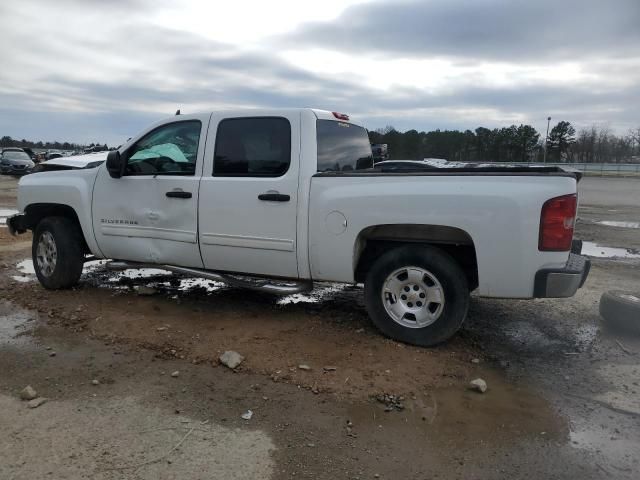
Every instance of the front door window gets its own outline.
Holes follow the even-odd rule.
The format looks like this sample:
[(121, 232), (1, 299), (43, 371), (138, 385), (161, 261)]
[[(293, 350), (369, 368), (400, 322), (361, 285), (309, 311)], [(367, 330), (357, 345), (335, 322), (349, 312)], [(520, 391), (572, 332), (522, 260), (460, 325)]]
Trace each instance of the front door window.
[(146, 135), (128, 150), (128, 155), (125, 175), (194, 175), (201, 129), (201, 121), (194, 120), (177, 122), (159, 127)]

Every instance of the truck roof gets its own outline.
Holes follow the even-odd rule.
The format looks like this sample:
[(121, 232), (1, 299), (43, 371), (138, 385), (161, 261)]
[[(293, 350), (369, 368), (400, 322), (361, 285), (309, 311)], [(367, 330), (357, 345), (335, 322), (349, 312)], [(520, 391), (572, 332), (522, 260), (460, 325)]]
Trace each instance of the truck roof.
[[(305, 111), (311, 111), (318, 119), (327, 120), (337, 120), (351, 123), (348, 114), (320, 109), (306, 107), (304, 108), (270, 108), (250, 109), (218, 110), (206, 112), (193, 112), (194, 115), (201, 113), (208, 113), (225, 116), (225, 115), (234, 116), (250, 116), (271, 115), (279, 113), (283, 114), (288, 113), (295, 113)], [(188, 116), (192, 114), (181, 114), (180, 115)]]

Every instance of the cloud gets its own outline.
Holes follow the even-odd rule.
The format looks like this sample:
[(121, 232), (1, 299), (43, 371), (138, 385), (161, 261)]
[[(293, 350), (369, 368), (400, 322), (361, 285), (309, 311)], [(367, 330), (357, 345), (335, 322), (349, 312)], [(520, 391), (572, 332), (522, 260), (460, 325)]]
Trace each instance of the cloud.
[[(54, 5), (44, 1), (0, 5), (4, 28), (0, 50), (0, 135), (38, 139), (120, 143), (152, 121), (171, 114), (179, 107), (184, 112), (252, 107), (317, 107), (348, 112), (370, 129), (390, 124), (402, 129), (471, 128), (529, 122), (542, 129), (547, 115), (579, 125), (606, 123), (621, 131), (640, 122), (634, 107), (640, 103), (640, 50), (639, 29), (637, 0), (621, 0), (605, 6), (587, 1), (548, 2), (435, 0), (427, 2), (369, 2), (350, 7), (330, 22), (301, 23), (291, 33), (240, 42), (224, 41), (158, 21), (171, 3), (142, 0), (119, 0), (113, 2), (62, 0)], [(211, 29), (225, 20), (223, 6), (202, 3), (202, 17), (212, 17)], [(195, 2), (188, 11), (198, 11)], [(236, 36), (242, 37), (242, 24)]]
[(608, 2), (600, 0), (450, 0), (411, 1), (402, 0), (396, 2), (380, 1), (373, 4), (356, 5), (348, 9), (334, 22), (312, 23), (301, 26), (293, 35), (285, 37), (283, 41), (289, 43), (292, 39), (305, 45), (395, 56), (443, 56), (476, 63), (484, 60), (526, 62), (539, 62), (543, 59), (562, 60), (588, 57), (637, 55), (640, 42), (640, 2), (636, 0), (619, 0)]

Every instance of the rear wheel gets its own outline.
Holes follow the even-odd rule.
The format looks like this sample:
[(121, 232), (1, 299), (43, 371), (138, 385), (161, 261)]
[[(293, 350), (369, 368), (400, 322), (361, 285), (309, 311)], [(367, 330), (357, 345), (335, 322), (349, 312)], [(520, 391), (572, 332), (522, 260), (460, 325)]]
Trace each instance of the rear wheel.
[(38, 224), (33, 234), (32, 253), (33, 263), (37, 278), (46, 289), (65, 289), (76, 285), (82, 273), (84, 259), (82, 234), (78, 225), (70, 219), (65, 217), (47, 217)]
[(599, 311), (607, 325), (618, 331), (630, 333), (640, 334), (640, 292), (629, 292), (616, 290), (612, 290), (602, 294), (599, 305)]
[(467, 314), (469, 298), (469, 289), (466, 277), (459, 265), (445, 252), (433, 246), (404, 246), (389, 251), (378, 258), (369, 271), (365, 283), (365, 299), (368, 312), (374, 324), (386, 335), (396, 340), (420, 346), (432, 346), (447, 340), (459, 329)]

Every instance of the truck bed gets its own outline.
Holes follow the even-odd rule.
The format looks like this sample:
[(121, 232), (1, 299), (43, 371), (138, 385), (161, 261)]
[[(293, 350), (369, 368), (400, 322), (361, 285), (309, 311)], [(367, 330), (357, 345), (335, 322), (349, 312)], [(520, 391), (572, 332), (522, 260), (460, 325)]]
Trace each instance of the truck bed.
[(363, 176), (398, 175), (480, 175), (485, 176), (489, 175), (508, 176), (553, 176), (570, 177), (579, 180), (582, 176), (581, 172), (555, 166), (537, 165), (525, 165), (514, 163), (487, 163), (439, 162), (412, 160), (391, 160), (377, 163), (373, 168), (355, 171), (331, 172), (322, 172), (315, 176)]

